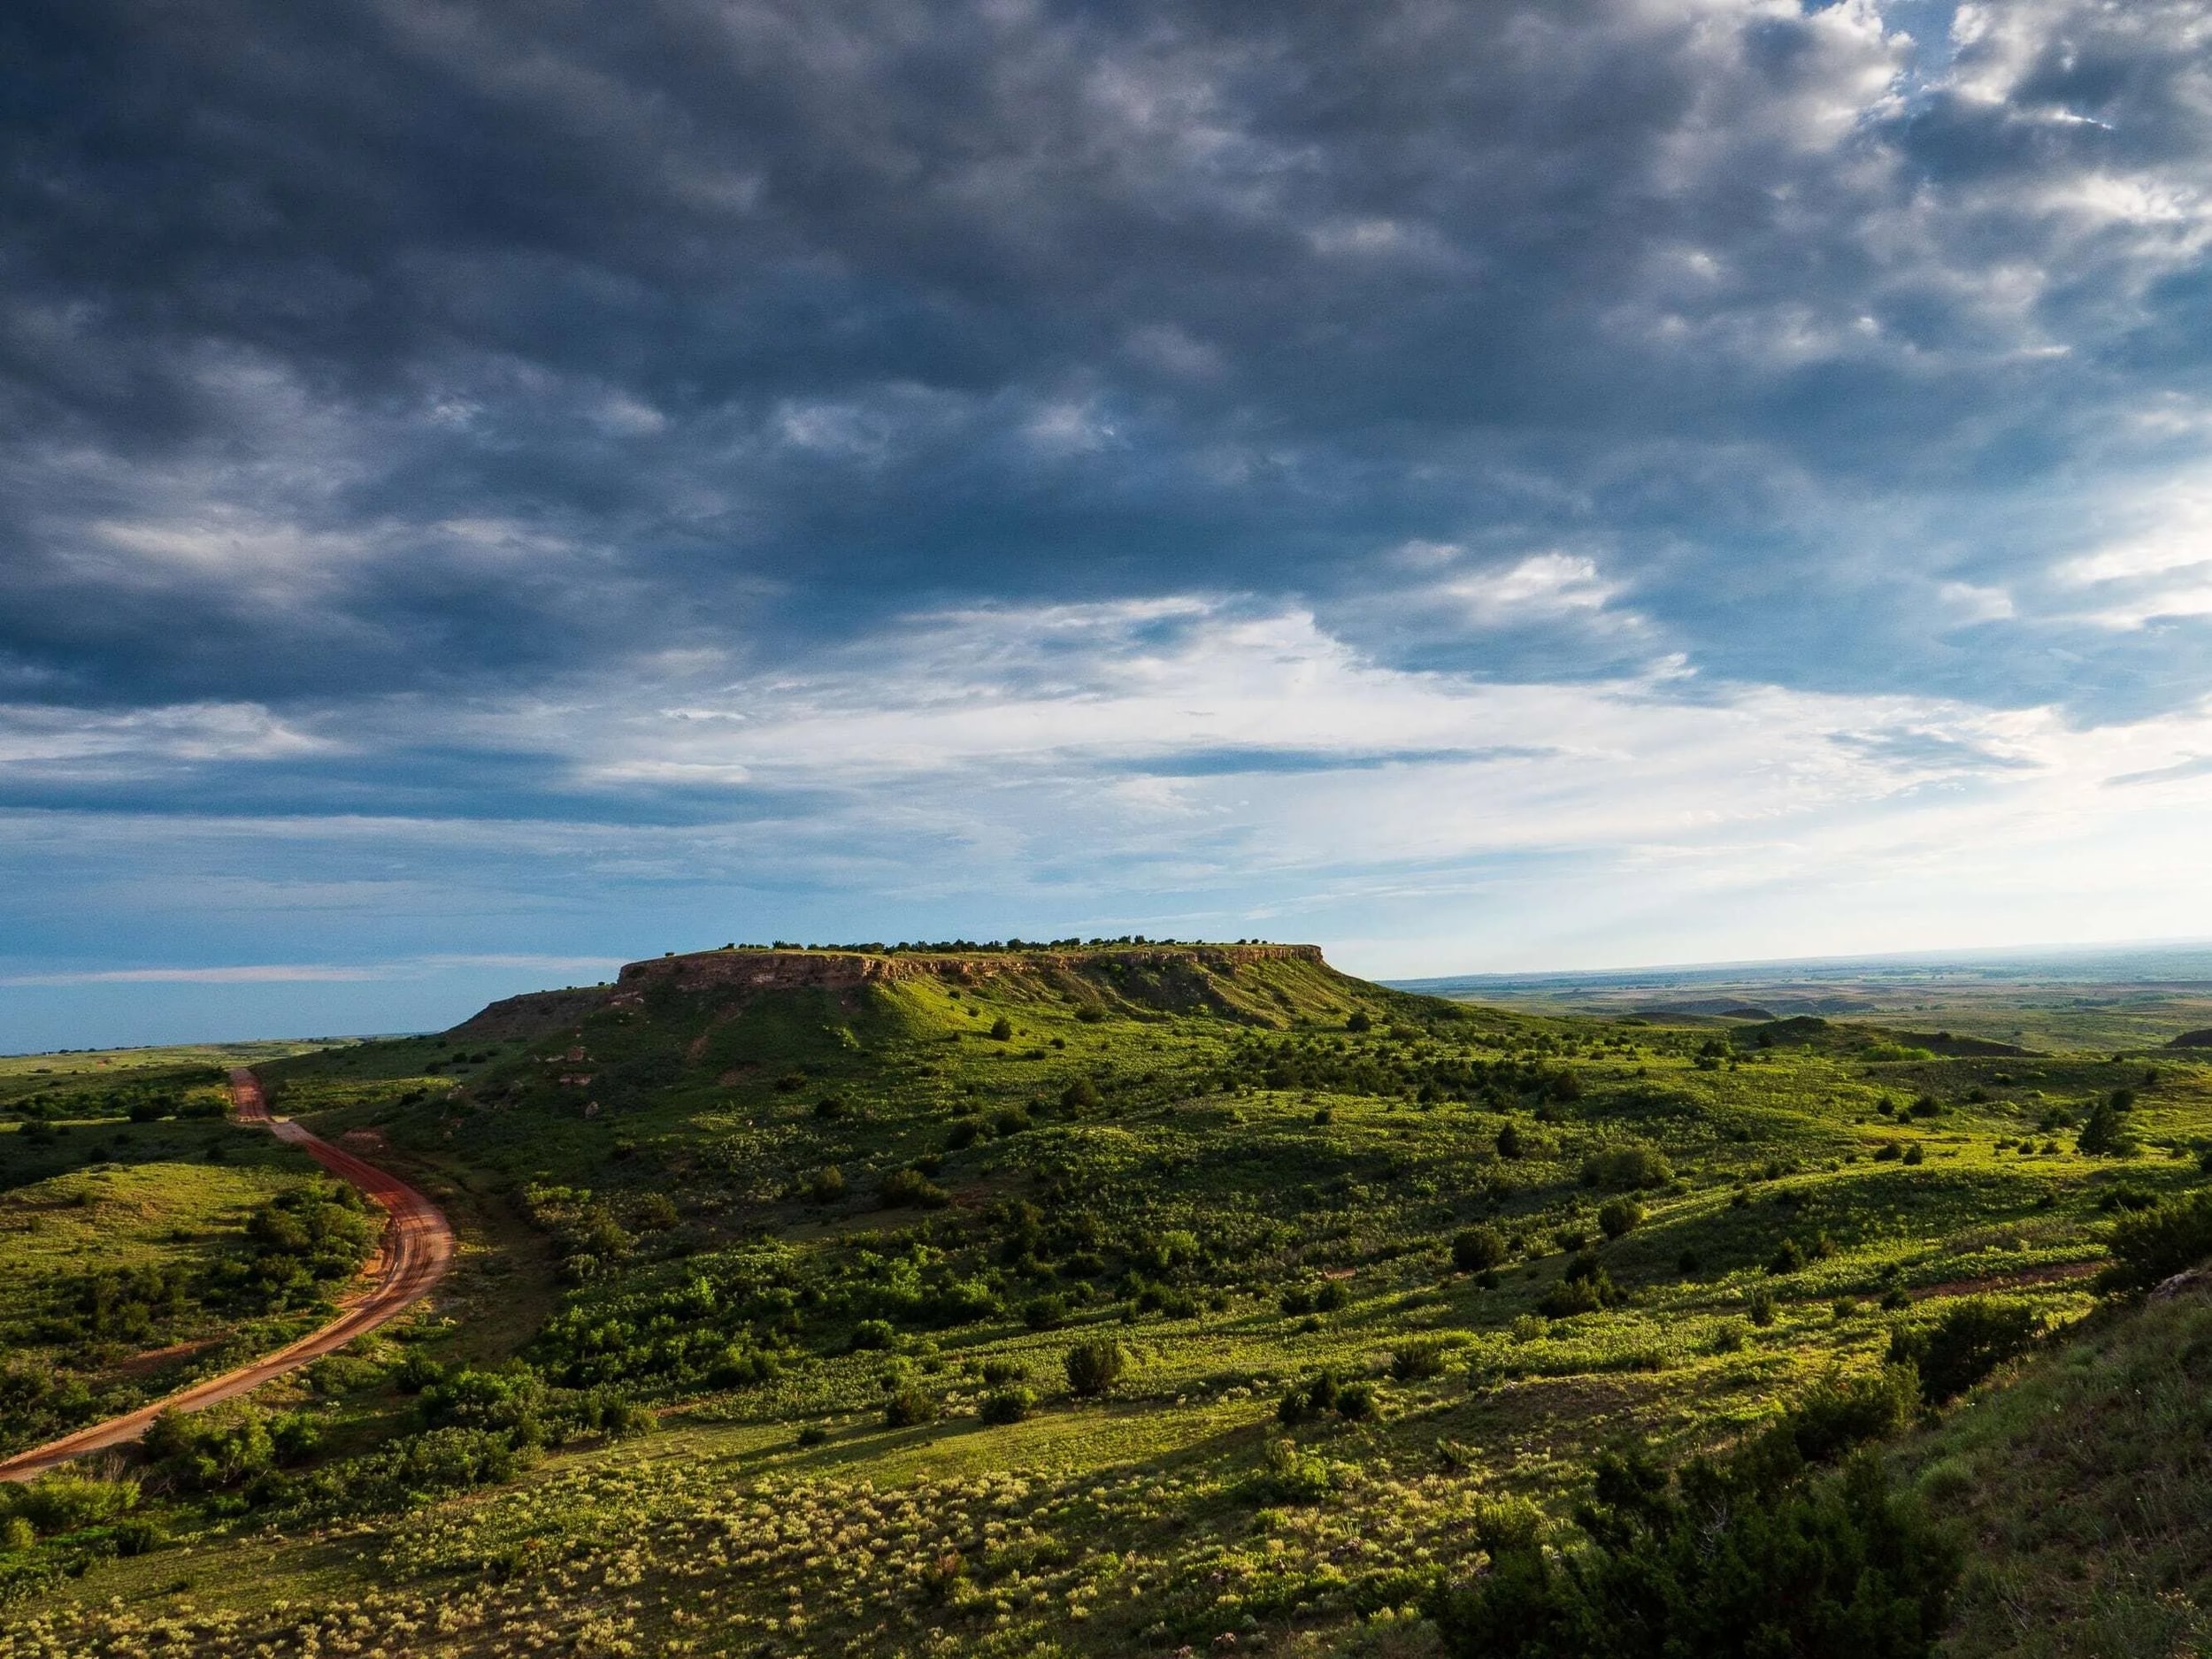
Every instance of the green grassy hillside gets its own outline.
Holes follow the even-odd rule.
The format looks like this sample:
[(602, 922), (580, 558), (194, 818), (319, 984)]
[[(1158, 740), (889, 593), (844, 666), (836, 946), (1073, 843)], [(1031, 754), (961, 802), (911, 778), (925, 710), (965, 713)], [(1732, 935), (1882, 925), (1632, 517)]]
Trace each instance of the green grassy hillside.
[(1745, 1442), (1825, 1379), (1872, 1377), (1895, 1348), (1935, 1366), (1947, 1311), (1987, 1299), (2054, 1330), (2088, 1313), (2111, 1220), (2197, 1187), (2212, 1131), (2212, 1073), (2185, 1055), (2045, 1054), (1840, 1024), (1533, 1018), (1386, 992), (1290, 948), (1133, 946), (1086, 951), (719, 952), (636, 964), (613, 986), (503, 1003), (446, 1035), (305, 1054), (262, 1068), (281, 1112), (378, 1136), (395, 1165), (524, 1225), (484, 1228), (449, 1294), (339, 1371), (269, 1396), (316, 1432), (224, 1482), (144, 1470), (134, 1556), (103, 1549), (100, 1526), (56, 1527), (15, 1556), (20, 1595), (0, 1653), (157, 1651), (157, 1625), (196, 1653), (1120, 1653), (1233, 1646), (1294, 1653), (1440, 1651), (1423, 1601), (1437, 1580), (1476, 1571), (1511, 1502), (1563, 1525), (1604, 1448), (1629, 1443), (1665, 1463)]

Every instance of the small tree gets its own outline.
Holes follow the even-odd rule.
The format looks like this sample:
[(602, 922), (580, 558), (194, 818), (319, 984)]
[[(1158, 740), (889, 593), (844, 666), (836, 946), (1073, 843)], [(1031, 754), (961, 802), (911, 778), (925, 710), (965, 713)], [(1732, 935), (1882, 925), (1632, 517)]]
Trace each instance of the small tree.
[(2137, 1148), (2136, 1142), (2126, 1128), (2123, 1117), (2123, 1110), (2113, 1098), (2100, 1102), (2093, 1107), (2078, 1139), (2078, 1148), (2084, 1155), (2116, 1157), (2131, 1156)]
[(1068, 1349), (1064, 1363), (1070, 1390), (1080, 1398), (1098, 1397), (1110, 1392), (1121, 1376), (1125, 1364), (1125, 1354), (1119, 1344), (1110, 1337), (1100, 1337), (1079, 1341)]
[(1013, 1028), (1010, 1020), (1004, 1016), (996, 1018), (989, 1028), (988, 1034), (993, 1040), (1003, 1041), (1010, 1039), (1013, 1034)]

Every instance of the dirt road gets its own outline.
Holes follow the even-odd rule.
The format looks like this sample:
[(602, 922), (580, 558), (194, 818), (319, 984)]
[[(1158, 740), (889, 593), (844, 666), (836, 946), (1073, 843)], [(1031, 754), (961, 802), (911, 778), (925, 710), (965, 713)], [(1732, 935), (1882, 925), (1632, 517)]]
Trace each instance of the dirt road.
[(25, 1480), (75, 1457), (138, 1440), (163, 1409), (195, 1410), (247, 1394), (263, 1383), (311, 1362), (394, 1317), (426, 1294), (448, 1270), (454, 1252), (454, 1233), (443, 1215), (426, 1197), (397, 1178), (319, 1138), (296, 1123), (270, 1117), (259, 1084), (249, 1069), (238, 1069), (230, 1074), (238, 1121), (265, 1126), (280, 1138), (299, 1146), (322, 1166), (356, 1187), (387, 1211), (388, 1219), (380, 1247), (365, 1270), (369, 1286), (344, 1301), (340, 1317), (314, 1333), (261, 1359), (146, 1406), (0, 1462), (0, 1480)]

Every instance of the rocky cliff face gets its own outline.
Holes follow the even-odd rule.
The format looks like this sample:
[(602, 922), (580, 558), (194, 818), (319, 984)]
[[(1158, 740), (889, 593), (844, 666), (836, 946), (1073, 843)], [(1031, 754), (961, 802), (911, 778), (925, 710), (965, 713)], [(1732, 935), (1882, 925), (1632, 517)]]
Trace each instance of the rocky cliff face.
[(672, 956), (630, 964), (623, 968), (614, 991), (615, 1001), (639, 995), (653, 984), (672, 984), (685, 990), (730, 987), (765, 990), (803, 988), (841, 989), (917, 977), (930, 977), (965, 983), (983, 981), (1002, 974), (1058, 970), (1076, 971), (1118, 960), (1132, 968), (1158, 970), (1189, 962), (1216, 972), (1232, 972), (1243, 964), (1275, 961), (1323, 962), (1318, 946), (1292, 945), (1119, 946), (1085, 950), (879, 954), (825, 951), (726, 950)]
[(764, 994), (808, 988), (844, 994), (868, 986), (922, 978), (974, 986), (1006, 975), (1039, 976), (1055, 982), (1062, 994), (1094, 995), (1086, 986), (1157, 1006), (1174, 1008), (1195, 999), (1232, 1013), (1239, 1007), (1236, 977), (1241, 968), (1265, 964), (1291, 964), (1321, 969), (1333, 981), (1317, 946), (1292, 944), (1231, 945), (1104, 947), (1087, 949), (890, 954), (826, 950), (732, 949), (666, 956), (626, 964), (614, 985), (523, 995), (495, 1002), (452, 1031), (456, 1040), (528, 1038), (572, 1026), (602, 1009), (637, 1008), (655, 987), (716, 995), (735, 1004)]

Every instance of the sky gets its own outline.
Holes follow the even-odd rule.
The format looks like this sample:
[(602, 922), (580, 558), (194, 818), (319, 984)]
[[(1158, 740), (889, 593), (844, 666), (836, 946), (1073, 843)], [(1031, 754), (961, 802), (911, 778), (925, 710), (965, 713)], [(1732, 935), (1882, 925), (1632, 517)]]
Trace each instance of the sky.
[(600, 979), (622, 959), (730, 941), (1118, 934), (1317, 941), (1346, 969), (1386, 977), (2212, 935), (2212, 16), (2197, 2), (1372, 0), (1360, 5), (637, 0), (637, 4), (29, 0), (0, 20), (0, 1049), (442, 1026), (495, 995)]

